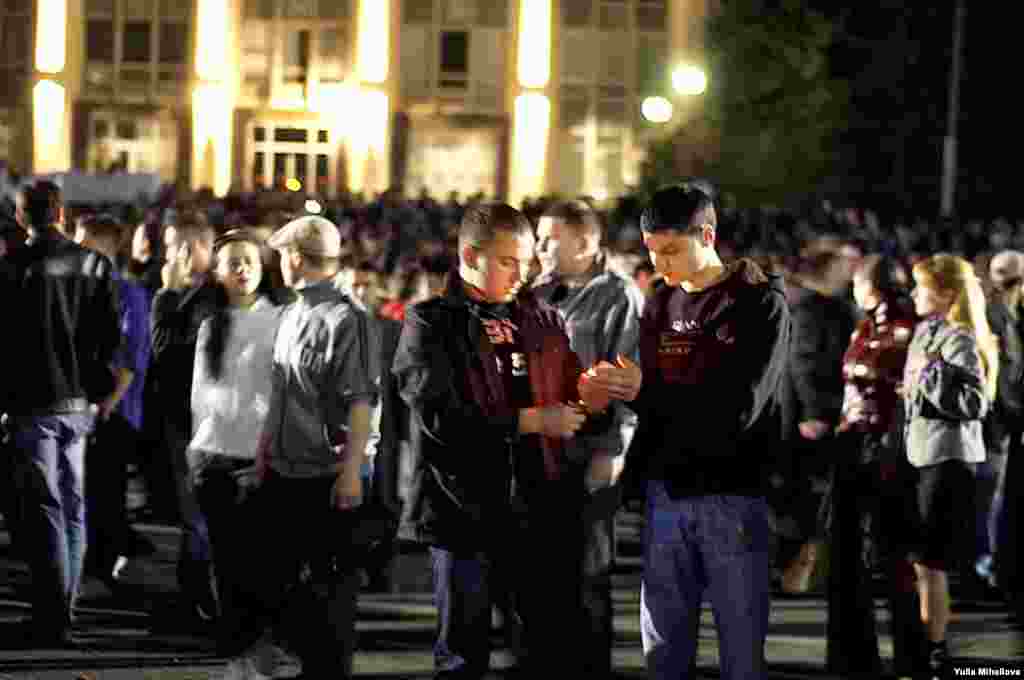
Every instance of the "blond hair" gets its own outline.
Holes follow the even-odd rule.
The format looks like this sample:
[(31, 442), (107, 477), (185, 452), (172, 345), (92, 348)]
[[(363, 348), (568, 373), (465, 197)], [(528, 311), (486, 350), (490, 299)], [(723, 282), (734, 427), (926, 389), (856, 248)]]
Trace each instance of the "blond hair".
[(999, 362), (999, 352), (997, 338), (992, 332), (987, 319), (985, 294), (980, 280), (971, 263), (960, 257), (947, 254), (937, 254), (918, 262), (913, 269), (913, 276), (926, 285), (938, 291), (952, 293), (954, 297), (952, 305), (946, 315), (946, 320), (970, 332), (976, 339), (985, 376), (985, 394), (991, 401), (995, 398), (997, 386)]

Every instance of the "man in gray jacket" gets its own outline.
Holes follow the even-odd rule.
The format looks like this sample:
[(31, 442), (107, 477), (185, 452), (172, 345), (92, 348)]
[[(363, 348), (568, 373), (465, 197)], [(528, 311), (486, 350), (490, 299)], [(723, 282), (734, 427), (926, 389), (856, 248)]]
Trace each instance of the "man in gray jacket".
[(228, 677), (248, 677), (256, 661), (248, 654), (267, 626), (298, 599), (289, 588), (298, 581), (303, 566), (310, 566), (312, 598), (302, 615), (294, 645), (308, 677), (350, 678), (355, 639), (356, 598), (360, 583), (352, 544), (353, 512), (362, 502), (362, 470), (378, 437), (380, 364), (376, 329), (365, 311), (334, 284), (342, 242), (336, 225), (319, 216), (304, 216), (292, 221), (273, 234), (267, 244), (280, 253), (284, 283), (297, 292), (298, 299), (284, 310), (274, 348), (271, 403), (258, 450), (261, 501), (253, 523), (253, 544), (260, 546), (253, 562), (256, 581), (246, 587), (254, 601), (236, 610), (248, 612), (244, 621), (223, 622), (237, 631), (224, 654), (233, 657)]
[[(622, 372), (624, 358), (639, 363), (639, 324), (644, 302), (643, 294), (634, 282), (610, 269), (601, 245), (602, 228), (599, 216), (584, 202), (571, 201), (553, 204), (539, 219), (537, 250), (543, 269), (534, 291), (537, 297), (556, 307), (565, 319), (567, 334), (582, 366), (603, 377)], [(582, 600), (587, 618), (588, 643), (579, 647), (589, 651), (588, 677), (610, 678), (614, 614), (611, 597), (611, 575), (614, 553), (614, 517), (621, 501), (620, 489), (616, 483), (637, 425), (636, 415), (619, 402), (616, 409), (616, 428), (619, 435), (617, 449), (592, 455), (587, 483), (591, 496), (583, 517), (584, 553), (581, 557)]]

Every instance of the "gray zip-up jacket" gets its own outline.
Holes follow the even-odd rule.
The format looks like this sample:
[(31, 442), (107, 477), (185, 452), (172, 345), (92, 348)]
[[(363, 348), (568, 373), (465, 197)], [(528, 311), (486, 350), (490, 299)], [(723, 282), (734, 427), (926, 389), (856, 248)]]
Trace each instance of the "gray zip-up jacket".
[(361, 307), (328, 280), (299, 290), (298, 299), (284, 310), (274, 346), (270, 405), (266, 425), (271, 444), (268, 463), (273, 470), (286, 477), (316, 477), (331, 474), (344, 445), (350, 403), (367, 400), (376, 406), (367, 454), (373, 456), (379, 436), (380, 343), (376, 326)]
[[(637, 284), (608, 268), (605, 254), (600, 254), (581, 285), (575, 285), (557, 276), (548, 276), (535, 283), (534, 293), (541, 299), (555, 307), (563, 317), (572, 348), (584, 370), (603, 360), (614, 363), (619, 353), (639, 364), (640, 319), (643, 313), (644, 297)], [(621, 455), (628, 449), (637, 428), (637, 415), (621, 403), (616, 415), (620, 449), (613, 454)]]
[(961, 460), (969, 464), (985, 461), (982, 422), (990, 406), (985, 390), (985, 376), (975, 337), (968, 331), (954, 325), (942, 318), (929, 318), (918, 324), (909, 348), (904, 374), (905, 438), (909, 461), (916, 467), (932, 466), (948, 460)]

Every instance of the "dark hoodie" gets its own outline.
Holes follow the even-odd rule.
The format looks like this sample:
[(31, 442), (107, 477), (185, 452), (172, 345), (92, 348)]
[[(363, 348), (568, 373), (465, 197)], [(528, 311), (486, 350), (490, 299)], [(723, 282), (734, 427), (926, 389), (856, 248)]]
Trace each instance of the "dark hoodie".
[(663, 286), (646, 305), (641, 324), (641, 358), (644, 378), (642, 391), (634, 403), (641, 418), (638, 440), (632, 448), (630, 479), (633, 484), (651, 479), (664, 480), (672, 497), (715, 494), (762, 495), (765, 464), (780, 444), (778, 388), (786, 366), (790, 334), (790, 319), (781, 278), (764, 272), (755, 262), (743, 259), (729, 265), (727, 277), (703, 291), (688, 293), (680, 287)]

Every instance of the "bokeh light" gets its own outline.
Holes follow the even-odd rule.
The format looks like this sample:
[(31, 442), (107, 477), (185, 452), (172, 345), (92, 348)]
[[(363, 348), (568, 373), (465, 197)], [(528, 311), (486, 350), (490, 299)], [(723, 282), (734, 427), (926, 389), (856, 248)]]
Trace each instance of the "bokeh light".
[(659, 124), (667, 122), (672, 118), (673, 112), (673, 107), (670, 101), (664, 97), (658, 96), (652, 96), (644, 99), (641, 106), (641, 112), (645, 120), (652, 123)]
[(680, 65), (674, 69), (671, 76), (673, 88), (679, 95), (698, 95), (704, 93), (707, 87), (707, 77), (703, 70), (691, 65)]

